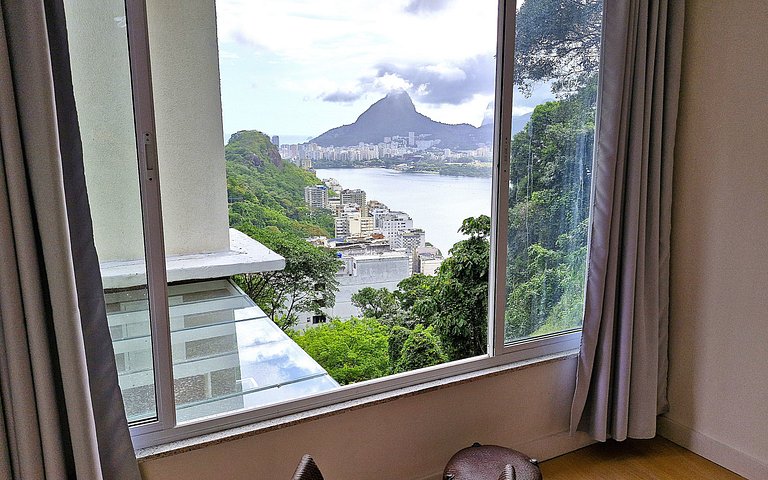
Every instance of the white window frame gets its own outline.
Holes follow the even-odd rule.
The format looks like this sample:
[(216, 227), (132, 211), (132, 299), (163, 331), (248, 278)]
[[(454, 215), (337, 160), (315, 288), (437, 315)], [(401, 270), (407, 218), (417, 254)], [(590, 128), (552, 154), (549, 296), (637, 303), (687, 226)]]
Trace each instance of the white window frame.
[(153, 102), (146, 0), (125, 0), (136, 137), (139, 161), (139, 172), (147, 268), (147, 277), (157, 413), (158, 418), (130, 427), (135, 449), (139, 449), (309, 410), (459, 375), (572, 350), (580, 346), (581, 328), (505, 344), (504, 333), (505, 281), (507, 241), (507, 207), (509, 192), (509, 160), (512, 126), (513, 82), (516, 0), (499, 0), (497, 40), (496, 99), (492, 188), (491, 239), (491, 261), (489, 279), (488, 354), (340, 387), (331, 391), (246, 411), (241, 411), (191, 423), (176, 425), (173, 373), (161, 202), (157, 163), (156, 133)]

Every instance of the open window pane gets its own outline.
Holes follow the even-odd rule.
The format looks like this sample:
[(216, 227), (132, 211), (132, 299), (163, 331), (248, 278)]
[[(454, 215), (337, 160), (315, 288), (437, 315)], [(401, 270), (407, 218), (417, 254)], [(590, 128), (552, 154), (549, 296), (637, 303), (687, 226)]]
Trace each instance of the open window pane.
[(85, 172), (94, 230), (94, 238), (101, 266), (109, 324), (127, 417), (130, 422), (142, 422), (156, 417), (156, 406), (152, 351), (149, 336), (149, 317), (143, 228), (128, 47), (125, 8), (122, 0), (65, 0), (73, 82), (83, 148)]
[[(213, 2), (149, 2), (147, 8), (168, 282), (177, 420), (181, 422), (291, 400), (344, 385), (486, 353), (490, 212), (497, 3), (460, 1), (432, 5), (403, 2), (256, 2), (220, 0)], [(178, 292), (197, 288), (195, 301)]]
[(557, 1), (547, 0), (518, 0), (515, 64), (515, 90), (512, 145), (510, 156), (508, 259), (506, 289), (505, 342), (579, 328), (583, 315), (583, 298), (591, 185), (602, 5), (600, 0)]

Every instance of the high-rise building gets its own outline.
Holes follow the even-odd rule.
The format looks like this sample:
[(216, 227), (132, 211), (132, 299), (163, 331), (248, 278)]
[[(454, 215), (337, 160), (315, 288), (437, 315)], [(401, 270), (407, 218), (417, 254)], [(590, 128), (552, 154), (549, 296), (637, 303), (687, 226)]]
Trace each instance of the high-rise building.
[(271, 137), (271, 143), (279, 147), (280, 145), (280, 143), (279, 136), (275, 135)]
[(336, 217), (334, 221), (334, 225), (335, 237), (340, 238), (344, 238), (350, 235), (350, 222), (348, 217)]
[(411, 262), (412, 271), (415, 271), (415, 261), (414, 252), (420, 247), (425, 247), (425, 233), (423, 229), (405, 229), (397, 232), (391, 239), (392, 246), (395, 248), (401, 248), (405, 250)]
[(408, 132), (408, 146), (411, 147), (415, 146), (415, 132)]
[(400, 231), (413, 228), (413, 221), (407, 213), (399, 211), (389, 211), (391, 212), (376, 215), (374, 225), (386, 238), (393, 239)]
[(366, 206), (366, 192), (360, 189), (343, 189), (340, 193), (341, 200), (341, 204), (358, 204), (361, 208)]
[(364, 216), (359, 213), (355, 215), (349, 216), (349, 234), (353, 236), (365, 236), (371, 234), (374, 229), (374, 218), (369, 216)]
[(306, 186), (304, 192), (305, 203), (311, 208), (328, 208), (328, 188), (324, 185), (317, 185), (313, 186)]

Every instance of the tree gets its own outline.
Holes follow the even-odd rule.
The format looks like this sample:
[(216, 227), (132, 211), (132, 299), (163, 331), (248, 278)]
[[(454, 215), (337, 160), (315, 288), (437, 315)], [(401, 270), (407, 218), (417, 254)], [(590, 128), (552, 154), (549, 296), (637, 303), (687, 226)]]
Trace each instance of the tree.
[(390, 373), (397, 373), (396, 367), (402, 355), (402, 349), (411, 332), (411, 330), (403, 326), (395, 325), (390, 330), (388, 338), (388, 356), (390, 368)]
[(598, 70), (601, 35), (603, 2), (599, 0), (526, 0), (518, 11), (516, 19), (516, 35), (514, 81), (524, 92), (530, 92), (534, 83), (553, 81), (552, 88), (555, 92), (575, 92), (581, 87), (593, 81)]
[(272, 228), (264, 229), (246, 229), (245, 232), (272, 250), (285, 258), (286, 265), (283, 270), (241, 275), (234, 277), (242, 289), (261, 307), (271, 320), (285, 330), (296, 324), (297, 320), (296, 312), (315, 312), (319, 314), (321, 308), (334, 306), (338, 283), (336, 275), (340, 263), (331, 251), (314, 246), (302, 239)]
[(361, 319), (353, 318), (347, 321), (334, 320), (329, 323), (316, 326), (301, 333), (290, 331), (289, 334), (298, 345), (314, 359), (338, 382), (344, 385), (389, 375), (388, 328), (375, 319)]
[(328, 236), (334, 232), (334, 220), (330, 211), (325, 209), (311, 209), (304, 203), (304, 187), (320, 184), (320, 180), (312, 173), (282, 160), (276, 146), (272, 144), (268, 137), (260, 132), (252, 130), (238, 132), (232, 135), (225, 149), (230, 226), (242, 231), (246, 228), (264, 228), (273, 226), (284, 232), (292, 233), (301, 237), (323, 235)]
[(360, 309), (364, 317), (369, 318), (375, 318), (387, 322), (392, 323), (400, 313), (399, 303), (394, 294), (385, 288), (376, 289), (371, 287), (365, 287), (351, 296), (351, 300), (354, 306)]
[[(476, 218), (466, 218), (458, 231), (470, 237), (456, 243), (450, 250), (451, 255), (441, 265), (435, 284), (432, 288), (431, 309), (432, 324), (449, 358), (453, 360), (484, 354), (487, 350), (488, 277), (490, 260), (490, 217), (482, 215)], [(426, 306), (426, 302), (421, 303)]]
[(578, 325), (582, 312), (587, 233), (595, 121), (596, 86), (592, 83), (560, 100), (537, 105), (524, 130), (515, 135), (511, 145), (507, 281), (507, 305), (505, 329), (505, 338), (520, 338), (549, 332)]
[(446, 362), (448, 358), (442, 346), (440, 339), (434, 332), (434, 326), (425, 327), (422, 325), (417, 325), (413, 330), (409, 331), (407, 336), (400, 350), (399, 355), (394, 364), (392, 369), (393, 373), (405, 372), (440, 364)]
[(403, 312), (400, 318), (400, 323), (408, 328), (412, 328), (418, 324), (428, 326), (432, 323), (432, 318), (438, 307), (436, 303), (435, 292), (436, 286), (438, 282), (437, 276), (429, 276), (421, 274), (415, 274), (406, 278), (399, 283), (394, 295), (397, 299)]

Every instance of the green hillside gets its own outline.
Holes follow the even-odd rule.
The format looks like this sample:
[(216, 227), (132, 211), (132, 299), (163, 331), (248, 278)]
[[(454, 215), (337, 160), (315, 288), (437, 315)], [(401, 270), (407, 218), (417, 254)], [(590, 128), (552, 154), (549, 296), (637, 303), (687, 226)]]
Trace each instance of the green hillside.
[(319, 235), (331, 236), (333, 232), (333, 218), (328, 211), (311, 211), (304, 203), (304, 187), (321, 183), (315, 175), (281, 159), (278, 149), (265, 134), (254, 130), (244, 130), (233, 134), (225, 147), (225, 152), (229, 202), (229, 214), (230, 226), (249, 234), (256, 229), (275, 227), (281, 231), (303, 237)]

